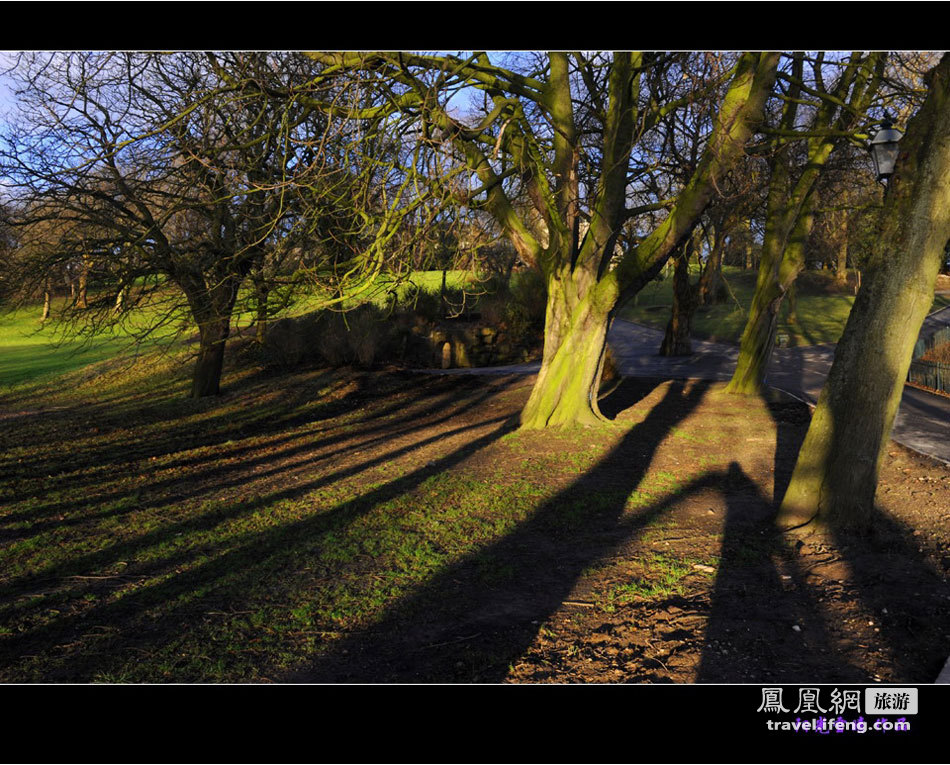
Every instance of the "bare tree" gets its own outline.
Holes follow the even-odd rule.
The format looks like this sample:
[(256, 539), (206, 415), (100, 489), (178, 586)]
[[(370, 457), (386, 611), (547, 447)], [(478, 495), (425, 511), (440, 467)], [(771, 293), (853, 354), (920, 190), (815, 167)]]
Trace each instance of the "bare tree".
[[(137, 308), (149, 308), (146, 332), (189, 315), (200, 336), (191, 394), (199, 398), (219, 391), (224, 349), (244, 283), (253, 276), (256, 289), (250, 292), (262, 321), (285, 301), (271, 299), (300, 283), (352, 285), (381, 260), (352, 256), (366, 241), (379, 242), (378, 221), (360, 207), (360, 169), (326, 116), (292, 97), (293, 87), (310, 80), (316, 65), (305, 57), (280, 54), (118, 54), (64, 53), (22, 55), (14, 72), (19, 84), (20, 120), (4, 137), (0, 160), (17, 212), (12, 222), (23, 231), (44, 223), (58, 232), (54, 244), (21, 259), (20, 284), (44, 280), (52, 270), (77, 261), (85, 274), (96, 268), (96, 293), (87, 297), (82, 288), (67, 313), (92, 332), (124, 318)], [(326, 244), (351, 242), (352, 252)]]
[[(312, 56), (338, 75), (358, 76), (379, 95), (372, 104), (339, 109), (337, 113), (371, 124), (408, 124), (416, 130), (421, 148), (432, 142), (446, 146), (464, 160), (465, 192), (448, 195), (455, 204), (476, 207), (492, 215), (523, 261), (534, 264), (544, 276), (548, 296), (542, 369), (521, 418), (523, 428), (564, 426), (600, 422), (597, 398), (608, 326), (617, 308), (652, 280), (676, 248), (684, 242), (757, 127), (776, 72), (778, 54), (742, 54), (723, 77), (729, 83), (711, 119), (694, 170), (672, 199), (657, 199), (648, 180), (655, 162), (646, 139), (667, 115), (697, 99), (696, 83), (683, 81), (683, 72), (693, 64), (687, 55), (647, 53), (517, 55), (504, 62), (479, 51), (464, 57), (397, 53), (349, 54), (317, 53)], [(477, 116), (460, 120), (448, 107), (452, 95), (465, 87), (483, 95), (483, 107)], [(656, 226), (624, 236), (625, 225), (643, 213), (660, 208), (669, 212)], [(718, 92), (724, 81), (714, 76), (701, 84), (700, 92)], [(419, 170), (420, 183), (433, 185), (444, 176)], [(618, 241), (627, 245), (618, 255)], [(450, 166), (456, 178), (458, 163)]]

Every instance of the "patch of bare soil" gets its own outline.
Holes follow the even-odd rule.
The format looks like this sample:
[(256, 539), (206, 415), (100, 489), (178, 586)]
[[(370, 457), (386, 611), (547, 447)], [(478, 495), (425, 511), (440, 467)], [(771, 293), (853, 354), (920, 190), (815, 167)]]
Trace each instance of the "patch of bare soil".
[[(779, 533), (772, 524), (773, 498), (783, 493), (809, 420), (808, 408), (793, 401), (747, 401), (724, 395), (717, 384), (627, 379), (602, 405), (621, 425), (580, 475), (571, 466), (568, 437), (545, 433), (520, 435), (522, 452), (543, 463), (553, 493), (530, 518), (500, 540), (437, 575), (366, 630), (343, 640), (305, 669), (285, 680), (328, 682), (688, 683), (933, 682), (950, 651), (950, 468), (892, 444), (882, 466), (873, 538), (844, 536), (803, 543)], [(506, 449), (482, 449), (461, 466), (488, 481), (515, 480), (525, 469)], [(498, 575), (485, 577), (486, 566)]]

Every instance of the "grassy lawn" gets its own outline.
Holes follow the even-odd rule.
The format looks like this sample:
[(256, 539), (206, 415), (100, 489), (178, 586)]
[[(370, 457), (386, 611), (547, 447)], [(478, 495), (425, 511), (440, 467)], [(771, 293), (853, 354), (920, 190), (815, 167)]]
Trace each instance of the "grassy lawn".
[[(854, 301), (854, 295), (846, 291), (837, 293), (829, 292), (830, 275), (810, 274), (811, 278), (799, 278), (795, 321), (789, 320), (789, 300), (782, 301), (777, 332), (789, 334), (789, 345), (811, 345), (837, 342), (843, 330)], [(700, 338), (737, 343), (741, 336), (755, 289), (756, 271), (726, 266), (724, 276), (734, 298), (730, 296), (722, 304), (698, 308), (693, 321), (693, 335)], [(663, 330), (669, 318), (672, 301), (672, 277), (652, 282), (621, 310), (620, 317)], [(950, 304), (950, 295), (936, 295), (931, 311)]]
[[(0, 682), (109, 682), (367, 681), (660, 682), (871, 681), (928, 681), (949, 627), (944, 584), (909, 531), (886, 540), (887, 556), (866, 550), (825, 583), (810, 572), (828, 563), (828, 548), (796, 550), (767, 532), (774, 483), (786, 480), (808, 417), (802, 406), (750, 399), (743, 408), (709, 384), (647, 380), (626, 382), (602, 404), (615, 423), (583, 432), (520, 433), (514, 429), (531, 378), (470, 378), (314, 369), (278, 376), (257, 367), (229, 368), (220, 398), (187, 401), (188, 369), (168, 354), (119, 368), (105, 365), (60, 377), (41, 392), (21, 386), (0, 397)], [(927, 483), (932, 496), (921, 499), (919, 477), (935, 470), (895, 451), (884, 466), (893, 512), (915, 513), (925, 539), (947, 539), (945, 510), (950, 485)], [(809, 651), (792, 641), (787, 618), (804, 625)], [(876, 633), (868, 617), (886, 605), (892, 620)]]
[[(384, 275), (379, 278), (375, 286), (366, 293), (371, 301), (381, 307), (387, 307), (391, 301), (390, 291), (394, 288), (399, 302), (405, 302), (416, 290), (436, 294), (440, 292), (442, 283), (442, 271), (417, 271), (398, 281)], [(479, 292), (478, 279), (470, 270), (448, 270), (446, 274), (446, 288), (451, 289), (469, 289), (474, 293)], [(287, 315), (294, 316), (317, 310), (323, 307), (326, 296), (314, 292), (299, 296), (288, 310)], [(254, 317), (249, 313), (240, 318), (249, 323)]]
[(132, 333), (146, 324), (148, 317), (137, 317), (130, 324), (92, 336), (79, 336), (54, 319), (40, 322), (40, 307), (36, 305), (0, 314), (0, 391), (23, 383), (48, 381), (56, 376), (79, 369), (96, 362), (112, 359), (138, 351), (147, 351), (172, 340), (175, 333), (169, 328), (157, 332), (136, 348)]

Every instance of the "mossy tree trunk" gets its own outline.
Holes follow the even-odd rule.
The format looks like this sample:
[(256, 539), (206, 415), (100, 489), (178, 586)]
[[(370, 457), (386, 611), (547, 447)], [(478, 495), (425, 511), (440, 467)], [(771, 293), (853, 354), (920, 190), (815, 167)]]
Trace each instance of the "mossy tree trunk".
[[(779, 314), (784, 299), (791, 289), (804, 264), (805, 247), (813, 222), (810, 197), (806, 208), (797, 220), (796, 225), (780, 258), (775, 259), (773, 247), (764, 247), (756, 288), (746, 324), (741, 338), (737, 367), (727, 387), (729, 393), (752, 394), (759, 392), (765, 379), (774, 344)], [(766, 267), (767, 262), (778, 268)]]
[(738, 394), (755, 394), (761, 390), (773, 348), (778, 315), (786, 294), (803, 266), (805, 242), (812, 226), (815, 186), (832, 153), (841, 142), (841, 136), (866, 109), (882, 80), (885, 54), (873, 53), (865, 57), (855, 52), (828, 95), (818, 108), (811, 123), (807, 140), (807, 160), (797, 178), (793, 182), (791, 170), (790, 141), (795, 138), (803, 86), (804, 56), (796, 53), (789, 88), (789, 93), (777, 131), (776, 147), (771, 160), (765, 231), (755, 292), (741, 340), (737, 368), (727, 387), (728, 392)]
[(914, 345), (923, 320), (931, 304), (935, 282), (950, 233), (950, 56), (946, 55), (929, 76), (929, 92), (918, 114), (912, 119), (902, 140), (896, 172), (892, 177), (865, 282), (856, 298), (778, 514), (778, 523), (785, 528), (804, 527), (817, 530), (827, 526), (861, 529), (870, 525), (881, 455), (886, 445), (898, 409)]
[[(543, 366), (521, 418), (522, 427), (532, 428), (589, 424), (601, 420), (597, 399), (609, 322), (616, 308), (635, 294), (657, 274), (675, 250), (685, 244), (715, 191), (715, 180), (730, 169), (759, 120), (772, 83), (778, 58), (773, 54), (745, 55), (738, 65), (732, 86), (723, 102), (716, 129), (697, 168), (667, 219), (638, 245), (625, 251), (614, 269), (608, 269), (625, 216), (626, 167), (632, 146), (633, 104), (637, 101), (629, 82), (636, 67), (634, 57), (620, 55), (612, 72), (605, 149), (599, 190), (587, 234), (578, 238), (576, 221), (564, 216), (565, 225), (551, 227), (550, 243), (539, 259), (547, 276), (548, 298)], [(570, 104), (570, 90), (564, 87), (562, 105)], [(562, 127), (559, 134), (573, 136), (573, 130)]]
[(847, 284), (848, 225), (848, 218), (845, 210), (837, 210), (834, 215), (835, 227), (836, 260), (835, 265), (835, 280), (837, 284), (842, 286)]
[(543, 361), (539, 376), (521, 416), (521, 425), (528, 429), (555, 426), (595, 424), (603, 419), (597, 403), (597, 394), (605, 349), (610, 310), (608, 306), (597, 302), (593, 289), (579, 289), (577, 284), (555, 284), (553, 298), (547, 301)]
[(722, 261), (725, 248), (726, 236), (724, 227), (716, 229), (714, 242), (711, 248), (710, 253), (699, 280), (697, 299), (699, 305), (708, 306), (718, 302), (721, 289), (722, 275)]

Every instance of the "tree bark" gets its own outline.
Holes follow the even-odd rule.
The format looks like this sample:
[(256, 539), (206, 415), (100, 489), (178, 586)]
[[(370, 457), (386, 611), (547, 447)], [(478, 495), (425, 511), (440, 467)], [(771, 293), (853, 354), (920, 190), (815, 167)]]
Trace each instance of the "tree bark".
[[(565, 224), (550, 228), (550, 243), (542, 260), (557, 264), (546, 268), (548, 294), (543, 365), (521, 418), (522, 428), (587, 425), (603, 421), (597, 403), (608, 326), (616, 307), (634, 295), (658, 273), (676, 249), (685, 243), (716, 191), (716, 180), (731, 169), (760, 120), (774, 80), (778, 58), (777, 54), (744, 55), (717, 117), (717, 124), (698, 167), (669, 215), (651, 234), (625, 253), (615, 268), (607, 269), (623, 222), (626, 170), (632, 145), (632, 101), (629, 86), (629, 68), (615, 66), (611, 76), (611, 107), (608, 114), (602, 176), (589, 228), (583, 238), (575, 242), (573, 219), (565, 215)], [(574, 201), (565, 195), (563, 208), (570, 211)], [(565, 109), (571, 100), (567, 90)]]
[(885, 201), (880, 231), (871, 254), (871, 268), (856, 299), (801, 450), (777, 518), (782, 527), (820, 530), (826, 526), (867, 529), (872, 517), (880, 460), (895, 418), (918, 332), (932, 301), (934, 286), (950, 231), (950, 56), (946, 55), (929, 76), (929, 92), (918, 114), (911, 120), (901, 144), (898, 164)]
[(574, 284), (556, 282), (548, 287), (549, 295), (546, 313), (544, 348), (542, 366), (530, 397), (521, 415), (521, 426), (528, 429), (561, 426), (598, 424), (604, 420), (596, 402), (610, 316), (608, 307), (595, 303), (593, 290), (587, 289), (583, 297)]
[(112, 312), (115, 317), (122, 313), (125, 295), (127, 287), (121, 286), (117, 293)]
[(191, 397), (196, 398), (218, 395), (220, 391), (220, 382), (222, 374), (225, 347), (230, 328), (229, 318), (225, 318), (203, 324), (199, 327), (200, 345), (193, 373)]
[(699, 281), (698, 290), (698, 304), (705, 306), (712, 305), (720, 301), (722, 273), (722, 261), (725, 245), (725, 236), (723, 231), (717, 231), (715, 241), (711, 249), (710, 254)]
[(88, 281), (90, 269), (92, 264), (87, 255), (83, 255), (82, 260), (82, 265), (78, 280), (78, 292), (76, 302), (76, 307), (82, 309), (88, 308)]
[(199, 330), (199, 348), (192, 377), (191, 398), (219, 395), (225, 348), (230, 331), (230, 321), (242, 277), (232, 274), (224, 275), (208, 288), (199, 274), (192, 273), (179, 277), (179, 282), (187, 298)]
[(48, 277), (45, 282), (44, 295), (44, 303), (42, 311), (41, 320), (45, 322), (49, 317), (51, 309), (51, 292), (52, 288)]
[(695, 309), (699, 303), (697, 286), (691, 285), (689, 277), (689, 262), (694, 249), (694, 243), (692, 237), (675, 260), (674, 266), (672, 310), (659, 351), (660, 356), (683, 356), (691, 354), (691, 323)]
[(780, 258), (774, 256), (774, 241), (767, 247), (763, 246), (763, 255), (754, 296), (745, 328), (740, 343), (740, 350), (736, 370), (727, 387), (727, 392), (739, 394), (754, 394), (760, 391), (764, 382), (774, 343), (779, 313), (783, 300), (803, 267), (805, 245), (813, 224), (812, 199), (810, 196)]
[(842, 286), (847, 284), (847, 259), (848, 247), (847, 216), (843, 210), (836, 212), (835, 218), (836, 224), (835, 228), (836, 242), (836, 248), (835, 279), (836, 283)]
[[(864, 61), (856, 52), (834, 88), (834, 100), (825, 100), (818, 109), (811, 126), (818, 134), (807, 139), (807, 161), (796, 181), (791, 183), (787, 144), (779, 145), (771, 161), (765, 232), (755, 293), (741, 341), (737, 369), (727, 388), (728, 392), (738, 394), (756, 394), (763, 385), (773, 345), (778, 313), (786, 293), (804, 264), (804, 246), (812, 227), (816, 182), (838, 142), (831, 133), (822, 137), (821, 132), (831, 128), (848, 129), (857, 114), (865, 110), (881, 81), (884, 61), (883, 54), (873, 53)], [(797, 122), (797, 87), (794, 80), (782, 116), (780, 128), (793, 131)], [(800, 78), (803, 59), (796, 53), (795, 66), (796, 77)], [(848, 100), (848, 108), (839, 109), (838, 103)]]

